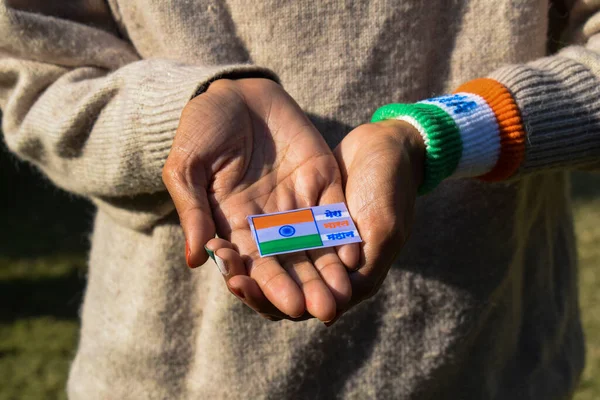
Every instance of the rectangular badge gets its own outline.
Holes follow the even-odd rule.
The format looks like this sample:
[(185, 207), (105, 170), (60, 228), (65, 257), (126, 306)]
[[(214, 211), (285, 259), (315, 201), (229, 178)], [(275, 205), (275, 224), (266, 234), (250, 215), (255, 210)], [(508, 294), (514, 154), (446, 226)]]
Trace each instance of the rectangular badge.
[(337, 246), (350, 243), (363, 242), (344, 203), (333, 204), (275, 213), (249, 216), (248, 219), (253, 236), (262, 257), (327, 247)]

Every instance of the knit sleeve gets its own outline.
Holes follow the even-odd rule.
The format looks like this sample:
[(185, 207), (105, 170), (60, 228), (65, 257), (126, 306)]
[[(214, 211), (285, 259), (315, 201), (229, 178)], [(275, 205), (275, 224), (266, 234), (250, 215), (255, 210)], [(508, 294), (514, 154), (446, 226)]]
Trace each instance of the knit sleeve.
[(4, 1), (0, 1), (0, 105), (4, 138), (10, 150), (39, 167), (55, 184), (71, 192), (88, 197), (116, 218), (132, 220), (132, 214), (138, 214), (139, 221), (132, 224), (142, 226), (170, 212), (172, 208), (161, 179), (161, 170), (168, 155), (181, 112), (187, 102), (210, 82), (221, 77), (263, 77), (277, 79), (270, 71), (250, 65), (222, 65), (216, 66), (188, 65), (170, 60), (140, 59), (132, 44), (121, 38), (109, 13), (99, 19), (98, 7), (90, 7), (90, 16), (81, 15), (85, 10), (79, 10), (78, 21), (45, 15), (39, 12), (12, 8)]
[(431, 190), (445, 178), (476, 177), (485, 181), (500, 181), (517, 178), (532, 173), (554, 169), (600, 169), (600, 3), (596, 1), (575, 1), (570, 14), (569, 45), (555, 55), (524, 64), (503, 66), (486, 77), (467, 82), (458, 87), (454, 93), (425, 100), (416, 104), (405, 105), (393, 104), (382, 107), (374, 114), (373, 121), (392, 118), (404, 120), (415, 125), (424, 138), (427, 148), (425, 181), (421, 193)]

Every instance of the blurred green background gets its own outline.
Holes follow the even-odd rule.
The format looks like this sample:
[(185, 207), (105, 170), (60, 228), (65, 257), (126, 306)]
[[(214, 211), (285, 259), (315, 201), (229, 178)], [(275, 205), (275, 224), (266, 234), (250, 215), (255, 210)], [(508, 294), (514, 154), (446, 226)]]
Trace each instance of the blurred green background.
[[(89, 247), (89, 234), (94, 212), (90, 204), (55, 189), (28, 165), (16, 161), (0, 144), (0, 186), (3, 194), (0, 198), (0, 219), (4, 227), (0, 232), (0, 400), (43, 399), (66, 399), (64, 387), (70, 362), (74, 355), (78, 332), (78, 314), (85, 285), (86, 253)], [(573, 183), (574, 205), (580, 262), (580, 298), (587, 341), (587, 364), (575, 400), (600, 400), (600, 175), (575, 174)]]

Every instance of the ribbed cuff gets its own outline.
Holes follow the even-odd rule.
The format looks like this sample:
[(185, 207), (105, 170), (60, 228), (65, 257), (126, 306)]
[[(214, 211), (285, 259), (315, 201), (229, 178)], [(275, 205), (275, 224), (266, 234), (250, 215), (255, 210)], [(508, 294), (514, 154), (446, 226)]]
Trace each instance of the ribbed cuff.
[(422, 194), (433, 189), (445, 178), (477, 177), (483, 180), (494, 181), (504, 180), (514, 175), (522, 164), (525, 152), (525, 134), (519, 110), (511, 94), (505, 86), (494, 80), (485, 78), (470, 81), (460, 86), (454, 94), (432, 98), (413, 104), (393, 104), (382, 107), (375, 112), (372, 122), (388, 119), (396, 119), (403, 120), (411, 124), (421, 133), (426, 145), (426, 160), (424, 182), (418, 193)]
[[(525, 152), (525, 134), (519, 110), (511, 94), (506, 87), (492, 79), (483, 78), (467, 82), (458, 88), (456, 92), (469, 92), (482, 98), (492, 112), (485, 122), (488, 126), (494, 125), (496, 129), (492, 132), (487, 132), (483, 129), (479, 132), (480, 140), (490, 140), (499, 141), (500, 147), (496, 147), (496, 153), (495, 162), (490, 165), (486, 163), (485, 167), (480, 170), (484, 174), (475, 174), (466, 176), (476, 176), (483, 180), (490, 181), (499, 181), (507, 179), (515, 174), (522, 163)], [(478, 151), (474, 155), (475, 159), (479, 159), (480, 166), (484, 167), (481, 159), (482, 153)]]
[(499, 129), (492, 109), (482, 97), (472, 93), (460, 92), (451, 95), (442, 96), (419, 102), (426, 104), (431, 104), (441, 108), (453, 119), (459, 130), (463, 150), (458, 165), (449, 177), (454, 178), (478, 176), (487, 172), (496, 164), (500, 145)]
[[(449, 177), (475, 177), (487, 181), (500, 181), (536, 171), (557, 168), (597, 165), (600, 153), (600, 86), (597, 76), (583, 64), (567, 56), (577, 57), (582, 55), (575, 51), (564, 51), (565, 57), (557, 56), (545, 58), (529, 64), (508, 66), (495, 71), (490, 78), (475, 79), (460, 86), (454, 94), (426, 100), (413, 105), (395, 105), (385, 106), (376, 113), (374, 120), (394, 118), (404, 120), (414, 125), (428, 142), (424, 189), (431, 190), (442, 179)], [(418, 107), (424, 103), (438, 109), (450, 118), (458, 131), (459, 145), (438, 133), (441, 115), (431, 111), (425, 113)], [(456, 156), (458, 147), (461, 151), (455, 169), (449, 172), (452, 163), (448, 161)], [(441, 139), (431, 146), (431, 135)]]
[(600, 82), (593, 72), (577, 61), (562, 56), (552, 56), (529, 64), (508, 66), (495, 71), (491, 76), (509, 89), (519, 109), (527, 130), (527, 139), (524, 144), (525, 157), (517, 173), (525, 174), (548, 169), (583, 166), (596, 162), (600, 155), (600, 136), (598, 132), (600, 128)]
[(460, 161), (463, 149), (459, 128), (450, 115), (441, 108), (430, 104), (419, 103), (417, 104), (389, 104), (380, 108), (374, 113), (371, 122), (376, 122), (391, 119), (403, 120), (414, 126), (422, 136), (426, 147), (425, 170), (422, 184), (418, 190), (418, 194), (424, 194), (432, 190), (444, 179), (453, 173)]

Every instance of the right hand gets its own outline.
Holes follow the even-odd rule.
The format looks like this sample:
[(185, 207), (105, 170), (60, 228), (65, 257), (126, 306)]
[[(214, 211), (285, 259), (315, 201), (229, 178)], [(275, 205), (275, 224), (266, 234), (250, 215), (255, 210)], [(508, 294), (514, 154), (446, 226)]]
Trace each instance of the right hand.
[(260, 258), (246, 218), (250, 215), (275, 212), (344, 201), (341, 177), (336, 159), (319, 133), (292, 98), (275, 82), (265, 79), (242, 79), (237, 81), (219, 80), (212, 83), (207, 91), (191, 100), (183, 111), (171, 151), (163, 170), (163, 180), (175, 204), (186, 239), (186, 258), (190, 267), (200, 266), (208, 259), (203, 246), (216, 234), (233, 244), (244, 258), (244, 264), (236, 267), (225, 276), (228, 288), (240, 298), (261, 299), (247, 304), (263, 315), (277, 314), (277, 309), (289, 318), (316, 317), (325, 322), (333, 319), (338, 309), (343, 309), (351, 297), (351, 286), (346, 266), (358, 265), (359, 253), (358, 245), (341, 246), (337, 252), (331, 248)]

